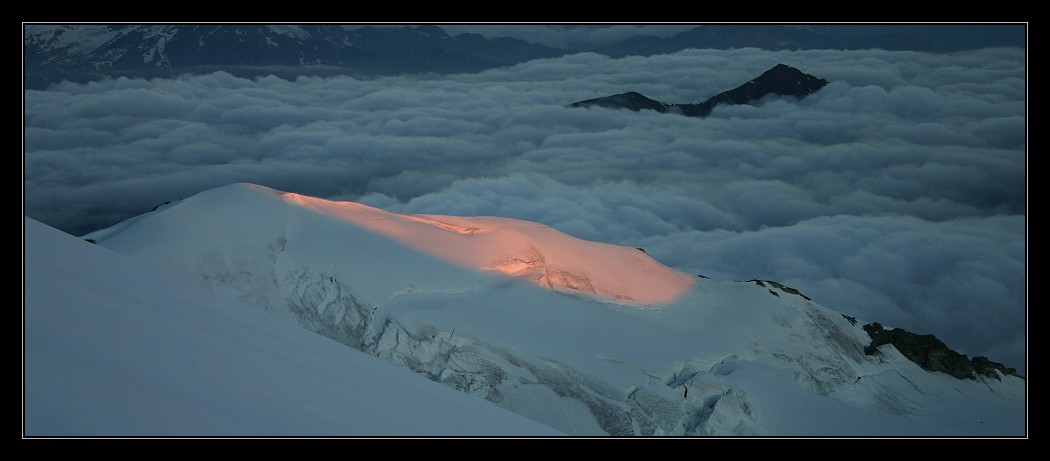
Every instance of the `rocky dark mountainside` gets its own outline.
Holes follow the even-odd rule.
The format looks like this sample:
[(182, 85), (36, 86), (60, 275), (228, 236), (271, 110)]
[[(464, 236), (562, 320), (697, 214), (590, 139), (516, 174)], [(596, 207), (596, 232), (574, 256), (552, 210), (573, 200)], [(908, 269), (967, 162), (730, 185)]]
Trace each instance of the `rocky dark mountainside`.
[(795, 68), (781, 63), (768, 70), (752, 80), (736, 88), (721, 93), (698, 104), (684, 104), (666, 103), (653, 100), (637, 92), (631, 92), (571, 103), (568, 107), (593, 107), (621, 108), (636, 111), (645, 109), (665, 113), (675, 113), (692, 117), (707, 117), (717, 105), (755, 104), (768, 95), (788, 96), (801, 99), (821, 89), (829, 83), (826, 79), (807, 74)]
[[(799, 296), (810, 302), (812, 299), (793, 288), (783, 285), (778, 282), (770, 280), (761, 280), (753, 279), (748, 282), (754, 282), (757, 286), (764, 287), (768, 284), (787, 294)], [(779, 297), (779, 294), (770, 289), (771, 294)]]
[[(878, 355), (878, 348), (883, 345), (891, 344), (907, 358), (926, 370), (933, 372), (943, 372), (959, 379), (975, 379), (980, 376), (1001, 380), (999, 373), (1023, 378), (1015, 369), (981, 356), (970, 359), (965, 355), (951, 349), (933, 334), (921, 335), (899, 328), (888, 330), (878, 323), (870, 323), (862, 327), (873, 341), (863, 349), (866, 355)], [(760, 280), (754, 279), (747, 281), (768, 289), (771, 295), (778, 297), (781, 295), (774, 288), (783, 293), (799, 296), (811, 302), (811, 299), (795, 289), (771, 280)], [(858, 323), (856, 317), (841, 315), (854, 326)]]
[(303, 75), (329, 76), (336, 75), (372, 76), (424, 73), (452, 73), (475, 72), (536, 59), (563, 56), (570, 51), (503, 37), (490, 39), (477, 34), (448, 35), (441, 27), (429, 25), (414, 27), (345, 27), (338, 25), (181, 25), (147, 24), (143, 25), (33, 25), (25, 28), (23, 36), (23, 73), (25, 88), (42, 89), (63, 80), (84, 82), (116, 77), (169, 78), (185, 74), (196, 74), (224, 71), (242, 77), (270, 75), (287, 78)]
[(865, 324), (863, 328), (873, 340), (863, 351), (868, 355), (878, 354), (878, 347), (887, 344), (891, 344), (906, 357), (927, 370), (943, 372), (960, 379), (975, 379), (979, 375), (999, 379), (998, 373), (1020, 377), (1015, 369), (979, 356), (972, 359), (947, 347), (943, 342), (931, 334), (921, 335), (899, 328), (887, 330), (879, 323)]

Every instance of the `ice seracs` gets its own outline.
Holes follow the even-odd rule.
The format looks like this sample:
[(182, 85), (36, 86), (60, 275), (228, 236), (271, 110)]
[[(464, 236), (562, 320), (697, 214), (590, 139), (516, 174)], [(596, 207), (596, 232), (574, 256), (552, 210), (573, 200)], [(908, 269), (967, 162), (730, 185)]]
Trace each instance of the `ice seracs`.
[(23, 437), (121, 437), (462, 436), (558, 436), (560, 432), (370, 356), (191, 283), (148, 268), (111, 251), (24, 218), (23, 321)]
[[(640, 250), (578, 240), (541, 224), (503, 218), (397, 214), (350, 202), (334, 202), (243, 183), (205, 191), (88, 236), (100, 246), (252, 305), (332, 339), (572, 435), (972, 436), (1023, 435), (1026, 431), (1025, 380), (1012, 375), (961, 380), (947, 374), (924, 370), (888, 343), (869, 356), (864, 350), (873, 340), (863, 327), (870, 319), (849, 318), (794, 289), (771, 282), (736, 282), (690, 276), (659, 265)], [(678, 294), (673, 300), (646, 310), (640, 305)]]

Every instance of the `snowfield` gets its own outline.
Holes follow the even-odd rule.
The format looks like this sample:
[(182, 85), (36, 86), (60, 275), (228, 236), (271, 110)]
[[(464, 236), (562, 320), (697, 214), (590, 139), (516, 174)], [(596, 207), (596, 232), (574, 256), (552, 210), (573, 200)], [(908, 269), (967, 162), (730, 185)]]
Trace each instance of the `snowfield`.
[(465, 395), (228, 298), (152, 270), (111, 252), (25, 217), (24, 222), (24, 281), (23, 436), (557, 436), (559, 432), (473, 396)]
[(25, 408), (27, 434), (399, 434), (577, 435), (850, 436), (1023, 436), (1027, 433), (1026, 382), (1019, 378), (963, 380), (921, 369), (888, 345), (870, 357), (862, 352), (871, 341), (862, 325), (879, 319), (860, 319), (855, 324), (838, 312), (771, 283), (709, 280), (669, 269), (637, 249), (583, 241), (535, 223), (501, 218), (395, 214), (353, 203), (325, 201), (246, 183), (213, 189), (83, 237), (98, 242), (95, 247), (26, 219)]

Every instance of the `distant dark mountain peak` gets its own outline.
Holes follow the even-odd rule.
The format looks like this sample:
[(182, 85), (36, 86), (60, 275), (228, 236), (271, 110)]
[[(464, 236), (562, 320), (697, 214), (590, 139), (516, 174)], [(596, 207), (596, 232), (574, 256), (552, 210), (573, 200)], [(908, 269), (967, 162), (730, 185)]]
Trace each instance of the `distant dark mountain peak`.
[(585, 107), (595, 105), (605, 107), (625, 108), (634, 111), (638, 111), (643, 109), (654, 110), (661, 112), (667, 112), (670, 105), (649, 98), (637, 92), (631, 92), (625, 93), (573, 103), (571, 107)]
[(666, 103), (653, 100), (637, 92), (630, 92), (572, 103), (568, 107), (588, 107), (595, 106), (613, 108), (622, 108), (637, 111), (644, 109), (653, 110), (663, 113), (671, 112), (694, 117), (707, 117), (716, 105), (754, 104), (769, 94), (784, 96), (793, 96), (800, 99), (819, 90), (829, 83), (826, 79), (816, 77), (791, 66), (779, 63), (756, 78), (734, 89), (723, 92), (699, 104), (686, 104)]
[(744, 85), (710, 98), (707, 102), (715, 102), (719, 104), (749, 104), (769, 94), (774, 94), (784, 96), (793, 96), (801, 98), (817, 91), (826, 85), (829, 81), (805, 73), (796, 68), (780, 63)]

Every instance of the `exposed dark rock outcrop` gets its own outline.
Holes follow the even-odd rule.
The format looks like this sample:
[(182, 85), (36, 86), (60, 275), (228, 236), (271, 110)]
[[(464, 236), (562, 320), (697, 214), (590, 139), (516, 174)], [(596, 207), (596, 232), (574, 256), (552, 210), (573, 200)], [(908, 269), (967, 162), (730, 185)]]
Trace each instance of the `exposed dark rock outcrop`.
[(721, 93), (698, 104), (679, 104), (659, 102), (636, 92), (631, 92), (571, 103), (568, 107), (589, 107), (593, 106), (628, 109), (633, 111), (652, 110), (663, 113), (674, 113), (694, 117), (707, 117), (717, 105), (753, 104), (770, 94), (802, 98), (819, 90), (829, 83), (827, 80), (810, 75), (784, 64), (778, 64), (756, 78), (736, 88)]
[[(890, 343), (907, 358), (930, 372), (943, 372), (959, 379), (975, 379), (979, 376), (997, 379), (1001, 379), (1001, 375), (1016, 376), (1022, 378), (1015, 369), (990, 360), (986, 357), (978, 356), (971, 359), (965, 355), (951, 349), (933, 334), (921, 335), (899, 328), (888, 330), (878, 323), (870, 323), (862, 327), (873, 340), (864, 350), (865, 355), (876, 355), (880, 346)], [(775, 281), (753, 279), (748, 281), (767, 289), (772, 296), (781, 297), (772, 287), (784, 293), (796, 295), (808, 300), (812, 300), (795, 289)], [(859, 322), (856, 317), (840, 314), (853, 326)]]
[(983, 356), (976, 356), (971, 361), (975, 372), (980, 375), (998, 379), (997, 371), (1001, 372), (1004, 375), (1020, 376), (1015, 368), (1007, 367), (1000, 363), (994, 362)]
[(921, 335), (899, 328), (887, 330), (879, 323), (865, 324), (863, 328), (872, 339), (871, 345), (865, 347), (864, 354), (871, 355), (877, 354), (879, 345), (891, 344), (906, 357), (926, 370), (943, 372), (959, 379), (976, 379), (978, 375), (1000, 379), (996, 371), (1006, 375), (1018, 376), (1016, 369), (1007, 367), (1002, 364), (991, 361), (985, 357), (975, 357), (971, 360), (965, 355), (948, 348), (943, 342), (931, 334)]
[[(747, 282), (753, 282), (757, 285), (761, 287), (766, 287), (767, 283), (785, 293), (799, 296), (803, 298), (808, 301), (811, 301), (812, 299), (793, 288), (783, 285), (778, 282), (769, 280), (760, 280), (754, 279)], [(771, 290), (770, 291), (772, 294), (779, 297), (780, 296)]]

